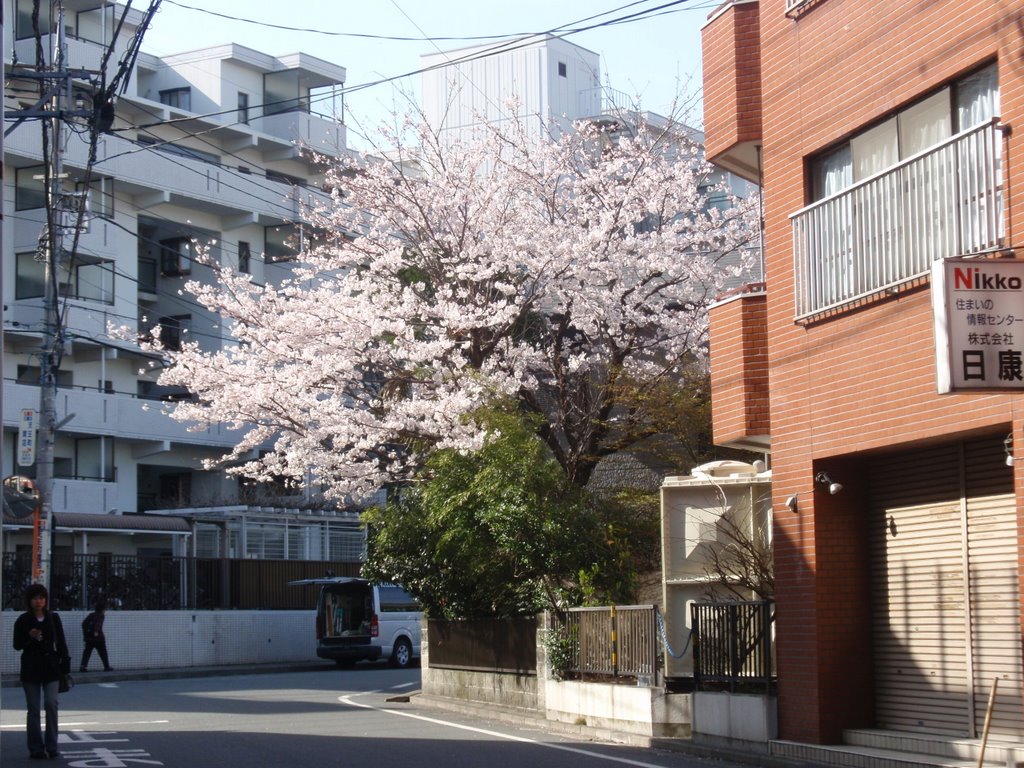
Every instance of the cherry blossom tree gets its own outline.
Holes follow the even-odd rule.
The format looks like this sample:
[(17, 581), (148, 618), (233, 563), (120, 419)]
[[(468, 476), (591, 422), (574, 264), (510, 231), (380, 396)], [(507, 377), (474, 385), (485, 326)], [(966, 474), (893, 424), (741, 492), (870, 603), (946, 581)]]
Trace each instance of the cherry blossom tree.
[(722, 195), (699, 149), (681, 126), (616, 135), (589, 123), (554, 141), (536, 142), (520, 124), (488, 126), (472, 144), (442, 144), (429, 130), (409, 122), (406, 135), (387, 137), (396, 149), (385, 156), (334, 160), (326, 172), (331, 199), (303, 216), (320, 235), (297, 259), (287, 280), (259, 286), (248, 275), (224, 273), (216, 284), (189, 284), (196, 299), (227, 322), (237, 343), (211, 352), (191, 342), (174, 352), (160, 383), (187, 387), (196, 397), (175, 407), (175, 417), (202, 426), (226, 421), (243, 435), (227, 459), (233, 471), (264, 479), (316, 477), (330, 498), (356, 498), (412, 476), (428, 454), (438, 449), (475, 450), (487, 437), (472, 415), (483, 404), (512, 398), (523, 411), (541, 416), (539, 433), (572, 484), (583, 487), (599, 458), (645, 435), (644, 397), (694, 366), (705, 365), (706, 309), (757, 236), (752, 212), (739, 201), (710, 206), (709, 195)]

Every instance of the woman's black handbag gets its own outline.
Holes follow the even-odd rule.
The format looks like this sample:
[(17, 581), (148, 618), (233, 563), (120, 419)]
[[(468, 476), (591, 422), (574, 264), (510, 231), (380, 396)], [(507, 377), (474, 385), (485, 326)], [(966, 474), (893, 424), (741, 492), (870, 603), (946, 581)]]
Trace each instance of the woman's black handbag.
[(72, 675), (68, 673), (61, 673), (59, 680), (59, 693), (65, 693), (71, 690), (75, 684)]

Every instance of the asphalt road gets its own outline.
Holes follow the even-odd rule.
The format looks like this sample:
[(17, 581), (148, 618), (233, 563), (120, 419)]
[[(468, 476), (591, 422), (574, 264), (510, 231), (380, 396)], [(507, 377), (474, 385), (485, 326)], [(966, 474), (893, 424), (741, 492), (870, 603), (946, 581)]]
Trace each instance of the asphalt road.
[[(646, 768), (694, 768), (713, 764), (682, 754), (635, 747), (584, 741), (529, 726), (513, 726), (490, 719), (484, 707), (474, 717), (416, 704), (419, 669), (396, 670), (380, 665), (360, 665), (348, 671), (328, 667), (315, 671), (135, 681), (83, 683), (61, 697), (60, 759), (47, 763), (85, 768), (139, 768), (146, 765), (174, 768), (256, 767), (264, 768), (357, 766), (361, 768), (453, 768), (521, 766), (532, 768), (593, 768), (600, 765)], [(28, 758), (24, 730), (24, 697), (20, 688), (3, 688), (0, 716), (0, 759), (5, 767), (41, 764)], [(714, 766), (730, 768), (728, 763), (715, 761)]]

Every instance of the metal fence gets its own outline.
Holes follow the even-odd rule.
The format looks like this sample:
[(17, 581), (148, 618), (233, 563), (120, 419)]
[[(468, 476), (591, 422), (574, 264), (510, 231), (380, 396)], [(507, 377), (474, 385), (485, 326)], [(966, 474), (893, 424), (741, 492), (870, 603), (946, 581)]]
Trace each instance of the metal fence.
[(659, 669), (659, 658), (657, 646), (657, 609), (652, 605), (616, 606), (569, 609), (562, 625), (556, 630), (568, 645), (569, 668), (565, 671), (581, 676), (642, 677), (655, 678)]
[[(90, 610), (98, 598), (103, 597), (112, 609), (129, 610), (250, 609), (297, 610), (314, 608), (316, 594), (312, 587), (289, 587), (289, 581), (322, 576), (329, 571), (339, 576), (358, 576), (361, 564), (356, 562), (197, 558), (187, 557), (155, 557), (120, 555), (55, 555), (51, 561), (50, 604), (56, 610)], [(31, 583), (32, 566), (30, 553), (4, 553), (2, 563), (2, 609), (22, 610), (24, 589)]]
[(774, 684), (773, 663), (772, 624), (774, 620), (774, 603), (769, 601), (751, 601), (747, 602), (697, 603), (691, 604), (691, 616), (694, 680), (695, 689), (699, 691), (727, 690), (731, 692), (771, 691)]

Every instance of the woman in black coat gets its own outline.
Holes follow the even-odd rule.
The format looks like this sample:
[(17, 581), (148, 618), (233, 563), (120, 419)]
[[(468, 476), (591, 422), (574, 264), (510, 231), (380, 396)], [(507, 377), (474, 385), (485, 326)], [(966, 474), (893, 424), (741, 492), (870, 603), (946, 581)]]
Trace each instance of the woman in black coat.
[[(47, 609), (48, 593), (43, 585), (33, 584), (26, 591), (27, 611), (16, 619), (13, 634), (13, 647), (22, 652), (20, 679), (26, 696), (27, 710), (26, 732), (30, 757), (38, 759), (59, 757), (58, 744), (58, 693), (61, 674), (69, 671), (70, 657), (60, 617)], [(41, 727), (41, 702), (46, 712), (45, 738)]]

